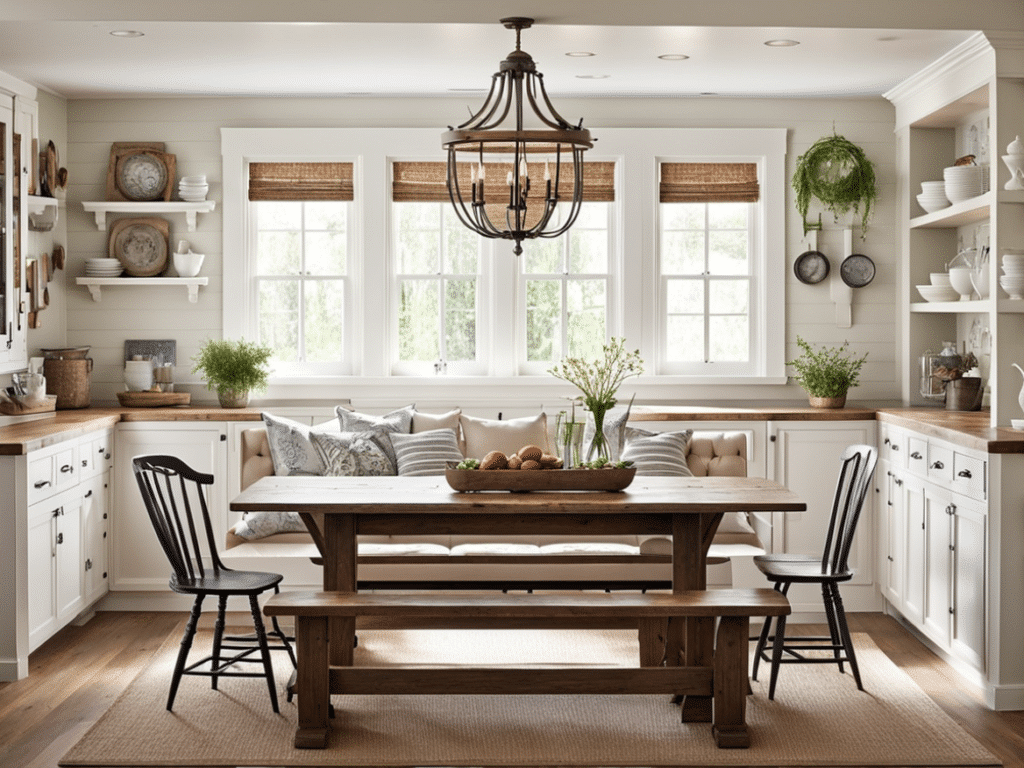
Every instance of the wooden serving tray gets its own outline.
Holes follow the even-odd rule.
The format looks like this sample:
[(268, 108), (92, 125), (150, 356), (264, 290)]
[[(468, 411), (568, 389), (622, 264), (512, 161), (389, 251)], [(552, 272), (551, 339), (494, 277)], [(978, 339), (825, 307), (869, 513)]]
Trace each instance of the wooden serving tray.
[(636, 467), (620, 469), (567, 469), (527, 470), (461, 470), (448, 467), (445, 472), (446, 480), (453, 489), (461, 492), (495, 490), (518, 492), (541, 491), (621, 491), (630, 485), (636, 473)]
[(29, 404), (22, 400), (9, 401), (0, 401), (0, 414), (5, 415), (24, 415), (46, 413), (55, 411), (57, 395), (46, 395), (44, 401)]
[(121, 391), (116, 394), (121, 407), (163, 407), (189, 405), (191, 397), (190, 393), (160, 392), (144, 392)]

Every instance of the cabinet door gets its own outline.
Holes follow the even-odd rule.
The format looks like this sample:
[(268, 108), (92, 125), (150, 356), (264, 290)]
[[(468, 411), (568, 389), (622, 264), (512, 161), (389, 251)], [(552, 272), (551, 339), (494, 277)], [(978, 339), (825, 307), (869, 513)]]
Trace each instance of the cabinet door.
[(882, 555), (882, 567), (881, 571), (883, 596), (898, 610), (903, 610), (906, 559), (905, 550), (906, 512), (901, 480), (897, 486), (897, 477), (886, 464), (885, 474), (878, 485), (885, 490), (880, 495), (880, 510), (883, 520), (882, 533), (885, 538), (885, 545)]
[(952, 545), (952, 508), (947, 494), (926, 485), (924, 493), (925, 543), (925, 595), (922, 622), (925, 632), (936, 641), (944, 645), (949, 641), (950, 614), (952, 607), (951, 585)]
[(18, 369), (23, 361), (24, 351), (15, 349), (17, 285), (14, 276), (14, 226), (13, 207), (14, 187), (20, 180), (19, 163), (13, 156), (12, 144), (13, 128), (13, 102), (11, 97), (0, 95), (0, 373)]
[(29, 508), (28, 521), (28, 556), (27, 569), (28, 591), (28, 617), (29, 651), (34, 650), (57, 630), (56, 590), (55, 586), (57, 546), (56, 540), (57, 532), (56, 520), (59, 513), (60, 503), (42, 502)]
[[(840, 456), (852, 444), (875, 445), (875, 422), (844, 421), (839, 422), (777, 422), (770, 426), (770, 448), (769, 465), (774, 479), (789, 488), (807, 503), (807, 512), (778, 514), (773, 529), (773, 551), (779, 552), (822, 555), (840, 468)], [(850, 610), (877, 610), (878, 597), (875, 585), (873, 536), (874, 530), (873, 495), (869, 494), (860, 518), (848, 561), (855, 572), (853, 579), (844, 585), (844, 600)], [(820, 587), (809, 585), (794, 585), (790, 592), (791, 602), (808, 610), (821, 611)], [(864, 586), (863, 595), (849, 586)]]
[(986, 516), (984, 507), (959, 503), (954, 506), (953, 523), (953, 587), (951, 637), (951, 650), (979, 670), (985, 670), (986, 614)]
[(895, 481), (902, 508), (904, 539), (905, 564), (901, 570), (903, 578), (903, 615), (914, 624), (921, 624), (924, 612), (925, 582), (926, 563), (925, 550), (924, 489), (922, 481), (909, 475), (896, 475)]
[(82, 499), (79, 493), (72, 493), (61, 505), (56, 521), (57, 536), (55, 577), (56, 583), (57, 618), (59, 626), (63, 626), (84, 608), (84, 564), (82, 534)]
[(208, 500), (215, 539), (218, 543), (223, 541), (227, 529), (226, 458), (226, 425), (219, 423), (138, 423), (122, 424), (115, 434), (114, 504), (117, 514), (113, 516), (111, 530), (111, 571), (110, 590), (166, 591), (171, 568), (154, 532), (140, 494), (132, 468), (132, 458), (141, 455), (158, 454), (176, 456), (197, 471), (214, 474), (215, 480)]
[(87, 606), (107, 593), (108, 561), (107, 553), (109, 504), (108, 499), (109, 472), (104, 472), (83, 484), (83, 503), (82, 510), (84, 601)]

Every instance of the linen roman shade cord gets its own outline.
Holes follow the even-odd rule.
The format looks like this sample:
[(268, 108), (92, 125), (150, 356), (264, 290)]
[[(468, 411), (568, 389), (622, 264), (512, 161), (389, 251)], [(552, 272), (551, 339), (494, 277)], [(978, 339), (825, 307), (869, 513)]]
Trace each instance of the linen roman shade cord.
[(756, 163), (661, 163), (660, 202), (665, 203), (688, 202), (757, 202), (759, 198), (759, 187)]
[(326, 200), (349, 201), (354, 200), (353, 163), (333, 162), (290, 163), (282, 162), (251, 162), (249, 168), (248, 200), (253, 201), (311, 201)]
[[(443, 162), (402, 162), (393, 163), (392, 198), (394, 202), (446, 202), (450, 200), (446, 182), (447, 164)], [(610, 202), (615, 200), (614, 180), (615, 162), (587, 162), (584, 168), (584, 200), (590, 202)], [(507, 174), (512, 168), (511, 163), (485, 162), (485, 195), (489, 208), (493, 201), (501, 204), (502, 211), (508, 200)], [(531, 180), (530, 199), (543, 197), (545, 162), (528, 162), (528, 173)], [(571, 202), (573, 195), (573, 177), (571, 162), (564, 164), (559, 182), (560, 198)], [(477, 163), (457, 163), (459, 185), (467, 199), (470, 195), (471, 175), (470, 167)], [(550, 173), (554, 175), (554, 163), (549, 166)]]

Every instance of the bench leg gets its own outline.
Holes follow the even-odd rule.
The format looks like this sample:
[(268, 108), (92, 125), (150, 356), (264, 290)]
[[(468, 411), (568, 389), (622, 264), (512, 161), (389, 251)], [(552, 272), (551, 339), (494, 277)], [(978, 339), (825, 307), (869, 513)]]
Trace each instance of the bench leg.
[[(684, 666), (711, 666), (713, 662), (713, 649), (715, 625), (715, 618), (691, 618), (673, 619), (673, 623), (679, 625), (684, 634), (681, 651)], [(688, 695), (682, 698), (681, 722), (712, 722), (712, 697), (696, 695)]]
[(298, 711), (298, 725), (293, 746), (300, 749), (322, 749), (327, 747), (330, 708), (327, 618), (298, 616), (296, 620), (297, 677)]
[(712, 731), (718, 748), (748, 748), (750, 742), (748, 729), (745, 720), (746, 693), (748, 684), (747, 671), (749, 640), (749, 617), (721, 617), (714, 656), (714, 686)]
[(643, 618), (638, 620), (639, 654), (639, 662), (641, 667), (655, 667), (662, 666), (665, 662), (665, 648), (667, 632), (667, 619), (647, 619)]

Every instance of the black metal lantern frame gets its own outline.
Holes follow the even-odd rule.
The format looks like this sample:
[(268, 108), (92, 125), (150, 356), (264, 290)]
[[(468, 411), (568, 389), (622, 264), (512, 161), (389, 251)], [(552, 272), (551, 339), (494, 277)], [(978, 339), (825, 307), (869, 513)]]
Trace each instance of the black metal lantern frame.
[[(533, 25), (533, 18), (513, 17), (500, 20), (505, 27), (516, 30), (516, 49), (501, 62), (499, 71), (492, 76), (491, 88), (482, 108), (467, 121), (443, 134), (442, 145), (447, 151), (447, 187), (451, 201), (462, 223), (483, 237), (513, 240), (515, 255), (521, 254), (523, 239), (559, 237), (571, 227), (579, 214), (583, 200), (583, 153), (594, 145), (589, 131), (581, 127), (582, 121), (573, 127), (554, 109), (544, 87), (543, 78), (530, 55), (521, 50), (520, 31)], [(507, 175), (508, 199), (503, 222), (499, 217), (502, 200), (487, 200), (485, 156), (501, 156), (512, 165)], [(530, 155), (546, 155), (542, 191), (536, 195), (527, 160)], [(470, 158), (470, 189), (466, 190), (459, 178), (457, 160), (461, 156)], [(538, 120), (548, 128), (524, 129), (524, 108), (527, 104)], [(552, 222), (558, 202), (570, 202), (566, 215)], [(571, 201), (566, 195), (569, 156), (571, 160)], [(515, 129), (501, 127), (514, 114)]]

